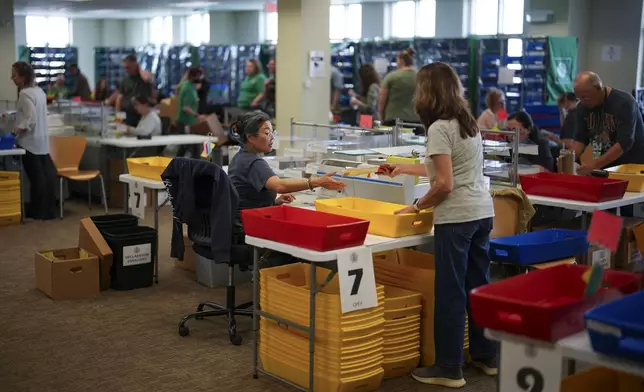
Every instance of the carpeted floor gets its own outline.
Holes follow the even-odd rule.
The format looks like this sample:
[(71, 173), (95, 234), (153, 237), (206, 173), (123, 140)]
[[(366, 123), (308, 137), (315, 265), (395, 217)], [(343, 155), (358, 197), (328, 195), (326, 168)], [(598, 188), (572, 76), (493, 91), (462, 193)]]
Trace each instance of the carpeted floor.
[[(223, 289), (208, 289), (196, 283), (192, 274), (174, 268), (173, 260), (169, 259), (170, 210), (166, 208), (161, 213), (160, 248), (160, 283), (152, 288), (123, 292), (109, 291), (92, 301), (70, 302), (55, 302), (35, 289), (33, 257), (35, 251), (75, 247), (77, 243), (79, 218), (89, 214), (85, 205), (70, 203), (66, 207), (66, 219), (47, 222), (29, 221), (22, 226), (0, 227), (0, 315), (4, 320), (0, 335), (0, 390), (11, 392), (174, 392), (182, 390), (194, 392), (231, 391), (290, 391), (295, 390), (266, 377), (254, 380), (251, 375), (251, 323), (249, 319), (241, 319), (239, 327), (245, 339), (242, 346), (232, 346), (228, 340), (225, 319), (191, 322), (191, 336), (183, 338), (177, 335), (177, 324), (182, 315), (192, 311), (199, 300), (222, 300), (225, 294)], [(386, 381), (380, 390), (402, 392), (445, 390), (422, 385), (408, 377)], [(462, 391), (491, 392), (495, 390), (495, 381), (469, 368), (465, 373), (468, 384)], [(247, 285), (239, 289), (239, 300), (249, 300), (251, 288)], [(152, 227), (151, 215), (146, 223)], [(100, 213), (98, 206), (93, 212)]]

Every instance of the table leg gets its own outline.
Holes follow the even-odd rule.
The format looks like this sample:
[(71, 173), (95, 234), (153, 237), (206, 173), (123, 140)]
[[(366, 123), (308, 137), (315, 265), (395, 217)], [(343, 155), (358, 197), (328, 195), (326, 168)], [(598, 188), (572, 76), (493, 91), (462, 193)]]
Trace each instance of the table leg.
[[(128, 198), (129, 186), (127, 182), (124, 182), (124, 192), (123, 196), (124, 206), (124, 212), (126, 215), (129, 211)], [(122, 147), (121, 151), (122, 151), (123, 173), (124, 174), (128, 173), (127, 172), (127, 149)]]
[(158, 190), (153, 188), (152, 193), (153, 197), (154, 217), (154, 228), (157, 234), (157, 240), (155, 246), (155, 259), (154, 257), (155, 267), (154, 265), (155, 270), (154, 275), (155, 279), (155, 283), (159, 284), (159, 256), (158, 252), (159, 246), (158, 247), (159, 235), (159, 229), (158, 214), (159, 210), (158, 199)]
[(586, 212), (582, 212), (581, 215), (581, 230), (583, 231), (587, 231), (588, 229), (588, 215)]
[(252, 273), (253, 281), (253, 332), (254, 336), (253, 351), (253, 376), (256, 380), (258, 377), (258, 362), (259, 334), (259, 317), (258, 313), (259, 299), (259, 251), (257, 247), (253, 247), (253, 269)]
[(20, 199), (21, 219), (21, 223), (23, 223), (24, 225), (25, 219), (25, 211), (24, 204), (25, 206), (24, 191), (24, 181), (25, 177), (24, 172), (23, 160), (22, 156), (18, 156), (19, 172), (20, 188), (19, 193), (20, 191)]
[(309, 324), (309, 386), (308, 391), (313, 392), (314, 390), (314, 370), (315, 366), (314, 362), (315, 346), (315, 308), (317, 289), (316, 268), (315, 263), (310, 262), (310, 301)]

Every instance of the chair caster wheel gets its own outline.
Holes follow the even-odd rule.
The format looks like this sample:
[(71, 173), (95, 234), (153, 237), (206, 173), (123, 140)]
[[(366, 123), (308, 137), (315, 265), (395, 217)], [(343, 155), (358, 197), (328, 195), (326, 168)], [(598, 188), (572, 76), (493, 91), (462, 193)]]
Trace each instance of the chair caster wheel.
[(179, 327), (179, 335), (183, 337), (184, 337), (189, 335), (190, 331), (188, 327), (184, 325), (180, 326)]
[(231, 335), (230, 338), (231, 343), (234, 345), (238, 346), (242, 344), (243, 339), (241, 335)]

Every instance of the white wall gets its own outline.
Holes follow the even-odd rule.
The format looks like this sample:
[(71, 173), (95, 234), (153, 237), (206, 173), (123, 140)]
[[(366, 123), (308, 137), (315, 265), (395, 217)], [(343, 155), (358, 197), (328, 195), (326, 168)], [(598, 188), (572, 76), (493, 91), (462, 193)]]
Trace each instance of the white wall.
[(384, 3), (362, 3), (362, 37), (365, 39), (381, 38), (385, 36), (386, 4)]
[[(606, 84), (629, 92), (636, 87), (639, 43), (642, 33), (641, 29), (642, 15), (642, 0), (620, 0), (618, 8), (615, 2), (603, 0), (590, 0), (590, 16), (587, 47), (587, 68), (598, 73)], [(621, 60), (613, 62), (602, 61), (602, 48), (606, 45), (621, 45)]]
[(225, 45), (234, 43), (235, 18), (231, 12), (210, 12), (210, 44), (215, 45)]
[(91, 87), (95, 85), (95, 65), (94, 48), (98, 46), (103, 46), (103, 21), (92, 19), (77, 19), (72, 22), (72, 30), (73, 44), (78, 50), (78, 64), (82, 72), (88, 79)]
[[(546, 10), (554, 12), (554, 21), (551, 23), (527, 23), (526, 26), (525, 34), (531, 36), (565, 36), (569, 35), (568, 29), (569, 9), (569, 4), (568, 0), (530, 0), (528, 7), (526, 7), (526, 13), (528, 14), (534, 10), (544, 11)], [(588, 0), (582, 0), (582, 2), (586, 2)]]
[(469, 2), (464, 0), (436, 0), (436, 37), (451, 38), (465, 37), (468, 35), (469, 27)]
[(24, 16), (16, 15), (14, 18), (14, 30), (16, 46), (25, 45), (27, 41), (26, 36), (26, 17)]
[[(261, 42), (261, 36), (264, 34), (260, 34), (260, 19), (262, 12), (258, 11), (240, 11), (238, 12), (233, 12), (234, 16), (235, 29), (234, 30), (234, 43), (239, 44), (256, 44)], [(212, 21), (210, 25), (212, 26)]]
[(130, 19), (125, 21), (125, 46), (132, 47), (138, 47), (146, 45), (150, 42), (149, 37), (148, 19)]
[(106, 19), (102, 21), (102, 32), (101, 45), (95, 45), (98, 46), (115, 47), (119, 47), (126, 46), (126, 37), (125, 20), (113, 19)]

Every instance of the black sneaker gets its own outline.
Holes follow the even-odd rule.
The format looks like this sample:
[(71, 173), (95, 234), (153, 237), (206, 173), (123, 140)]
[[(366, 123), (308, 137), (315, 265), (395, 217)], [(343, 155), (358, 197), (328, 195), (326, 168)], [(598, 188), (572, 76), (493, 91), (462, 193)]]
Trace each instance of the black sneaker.
[(485, 359), (477, 360), (473, 359), (469, 362), (472, 366), (477, 368), (482, 371), (489, 376), (498, 376), (498, 362), (497, 358), (492, 358), (490, 359)]
[(432, 367), (417, 368), (412, 372), (412, 376), (415, 380), (425, 384), (441, 386), (451, 388), (461, 388), (465, 386), (466, 382), (463, 377), (463, 373), (461, 368), (444, 368), (436, 366), (430, 366)]

